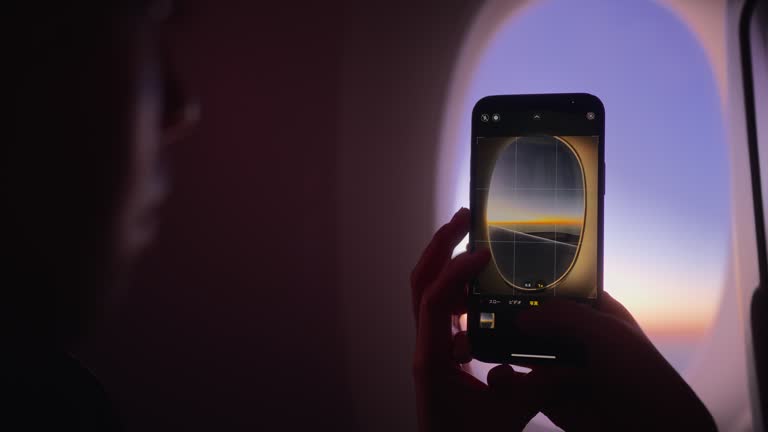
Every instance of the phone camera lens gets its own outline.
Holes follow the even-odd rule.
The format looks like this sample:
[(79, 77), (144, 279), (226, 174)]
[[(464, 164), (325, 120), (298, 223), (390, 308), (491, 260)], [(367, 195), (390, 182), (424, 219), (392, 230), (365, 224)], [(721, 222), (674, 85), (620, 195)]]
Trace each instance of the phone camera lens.
[(594, 112), (587, 112), (586, 117), (589, 120), (594, 120), (595, 118), (596, 117)]
[(491, 118), (492, 118), (493, 121), (496, 122), (500, 121), (501, 116), (497, 113), (494, 113)]
[(486, 122), (490, 121), (489, 120), (489, 115), (485, 113), (484, 113), (480, 115), (480, 117), (481, 121)]

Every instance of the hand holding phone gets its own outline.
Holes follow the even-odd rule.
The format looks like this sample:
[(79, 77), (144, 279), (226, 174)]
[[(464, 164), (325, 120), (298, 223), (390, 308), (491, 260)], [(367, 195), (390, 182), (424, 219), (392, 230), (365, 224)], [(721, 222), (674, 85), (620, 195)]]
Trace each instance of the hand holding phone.
[(489, 261), (488, 252), (464, 253), (452, 259), (451, 255), (455, 247), (468, 232), (470, 223), (469, 210), (462, 209), (438, 231), (422, 255), (411, 276), (412, 299), (417, 327), (417, 340), (413, 368), (417, 397), (420, 431), (466, 431), (489, 430), (520, 431), (545, 405), (546, 400), (556, 393), (553, 389), (555, 383), (545, 371), (534, 371), (528, 374), (515, 372), (509, 365), (500, 365), (490, 371), (487, 378), (488, 385), (461, 369), (460, 364), (469, 361), (466, 333), (452, 334), (452, 316), (465, 312), (466, 298), (466, 286)]
[[(534, 369), (527, 374), (517, 372), (507, 365), (496, 366), (488, 374), (487, 385), (464, 371), (459, 365), (471, 361), (469, 340), (465, 332), (453, 334), (451, 320), (454, 315), (465, 312), (468, 284), (489, 262), (488, 250), (464, 253), (451, 260), (452, 251), (469, 230), (469, 212), (464, 208), (436, 233), (411, 274), (412, 299), (417, 326), (417, 343), (414, 360), (414, 370), (420, 431), (521, 430), (539, 410), (565, 430), (679, 430), (715, 431), (716, 427), (706, 408), (677, 373), (653, 346), (627, 310), (605, 292), (592, 306), (581, 305), (570, 300), (554, 299), (537, 308), (531, 308), (516, 316), (518, 330), (523, 335), (548, 338), (551, 349), (578, 344), (583, 348), (583, 361), (576, 365), (557, 363), (529, 365)], [(519, 363), (530, 363), (521, 358)]]

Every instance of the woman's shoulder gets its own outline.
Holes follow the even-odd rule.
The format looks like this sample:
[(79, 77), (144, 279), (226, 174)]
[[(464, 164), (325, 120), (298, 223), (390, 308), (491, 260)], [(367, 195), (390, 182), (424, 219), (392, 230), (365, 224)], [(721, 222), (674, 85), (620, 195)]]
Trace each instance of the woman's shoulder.
[(21, 354), (17, 352), (6, 357), (2, 369), (2, 399), (10, 402), (9, 416), (1, 420), (0, 430), (40, 430), (51, 428), (51, 430), (84, 430), (117, 431), (121, 430), (114, 408), (104, 388), (97, 378), (76, 359), (67, 353), (41, 352)]

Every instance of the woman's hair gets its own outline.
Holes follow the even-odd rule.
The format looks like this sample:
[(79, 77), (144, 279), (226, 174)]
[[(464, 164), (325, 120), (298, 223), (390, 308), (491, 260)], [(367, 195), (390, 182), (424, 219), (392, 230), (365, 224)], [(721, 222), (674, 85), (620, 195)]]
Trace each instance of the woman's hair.
[(45, 13), (26, 11), (15, 17), (13, 60), (4, 63), (12, 69), (10, 85), (15, 95), (13, 106), (15, 130), (5, 147), (3, 175), (4, 205), (2, 246), (6, 262), (0, 304), (1, 326), (19, 341), (49, 336), (55, 341), (78, 330), (90, 304), (109, 281), (114, 263), (114, 227), (124, 183), (124, 168), (131, 136), (130, 113), (133, 105), (130, 21), (106, 7), (79, 11), (63, 2), (68, 9)]

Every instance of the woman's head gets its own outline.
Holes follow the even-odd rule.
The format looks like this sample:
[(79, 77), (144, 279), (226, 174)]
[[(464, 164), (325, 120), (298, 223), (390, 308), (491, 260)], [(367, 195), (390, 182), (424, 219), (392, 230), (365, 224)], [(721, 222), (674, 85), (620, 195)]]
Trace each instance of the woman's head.
[(76, 336), (102, 301), (107, 289), (119, 281), (153, 233), (157, 208), (165, 195), (164, 150), (188, 124), (194, 112), (170, 73), (164, 51), (159, 17), (164, 5), (116, 3), (88, 8), (68, 5), (45, 11), (27, 10), (18, 19), (18, 57), (13, 62), (18, 74), (11, 83), (17, 96), (14, 106), (16, 129), (6, 156), (5, 183), (9, 206), (5, 227), (8, 231), (6, 250), (10, 264), (10, 273), (2, 285), (7, 294), (2, 311), (17, 335), (49, 336), (58, 341)]

